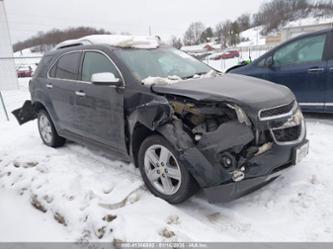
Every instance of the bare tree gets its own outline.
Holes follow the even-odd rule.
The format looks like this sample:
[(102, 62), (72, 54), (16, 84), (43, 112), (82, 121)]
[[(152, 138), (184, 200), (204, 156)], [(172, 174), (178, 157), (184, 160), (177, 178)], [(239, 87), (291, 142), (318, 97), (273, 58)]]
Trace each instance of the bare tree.
[(227, 21), (219, 23), (215, 28), (216, 32), (215, 32), (217, 37), (221, 44), (221, 47), (224, 48), (225, 48), (230, 45), (230, 41), (232, 32), (232, 22), (229, 20), (227, 20)]
[(214, 35), (213, 31), (211, 27), (206, 28), (201, 34), (200, 39), (200, 41), (201, 43), (208, 42)]
[(170, 45), (171, 45), (176, 48), (179, 49), (183, 46), (182, 45), (181, 39), (176, 37), (177, 36), (172, 36), (170, 41)]
[(183, 40), (185, 45), (194, 45), (199, 44), (201, 35), (205, 28), (204, 24), (200, 22), (194, 22), (189, 26), (184, 35), (184, 39)]
[(251, 26), (251, 18), (250, 14), (242, 14), (241, 16), (237, 18), (236, 22), (237, 22), (241, 31), (244, 31), (250, 28)]

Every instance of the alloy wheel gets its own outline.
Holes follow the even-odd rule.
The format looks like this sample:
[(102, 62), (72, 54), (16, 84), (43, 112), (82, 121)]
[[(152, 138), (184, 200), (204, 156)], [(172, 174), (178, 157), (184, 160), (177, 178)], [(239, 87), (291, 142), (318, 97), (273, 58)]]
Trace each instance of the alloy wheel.
[(169, 149), (161, 145), (151, 145), (146, 151), (144, 157), (144, 165), (145, 173), (149, 181), (154, 187), (156, 190), (165, 195), (172, 195), (176, 193), (179, 189), (181, 185), (181, 171), (177, 159)]
[(40, 133), (42, 137), (46, 143), (51, 143), (52, 141), (53, 136), (51, 124), (48, 118), (43, 114), (42, 114), (39, 119), (39, 125)]

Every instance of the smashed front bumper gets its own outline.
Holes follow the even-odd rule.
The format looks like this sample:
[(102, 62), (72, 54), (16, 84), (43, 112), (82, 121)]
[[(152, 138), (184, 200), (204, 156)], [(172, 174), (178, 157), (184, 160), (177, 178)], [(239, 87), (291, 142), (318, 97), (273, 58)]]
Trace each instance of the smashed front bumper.
[[(296, 165), (297, 160), (296, 156), (296, 152), (297, 148), (308, 144), (308, 140), (303, 140), (303, 142), (293, 147), (294, 148), (277, 146), (269, 152), (259, 158), (255, 158), (247, 164), (250, 165), (245, 172), (246, 178), (238, 182), (230, 181), (226, 183), (216, 186), (204, 188), (205, 195), (207, 196), (209, 202), (213, 203), (220, 202), (227, 202), (241, 197), (255, 191), (269, 183), (273, 181), (292, 167)], [(292, 152), (289, 155), (282, 152), (287, 150), (288, 149)], [(274, 158), (270, 157), (275, 153), (276, 160), (271, 160)], [(284, 154), (284, 158), (279, 157), (279, 154), (282, 155)], [(285, 163), (280, 163), (285, 159)], [(262, 170), (266, 168), (266, 172)], [(288, 161), (286, 159), (289, 157)]]

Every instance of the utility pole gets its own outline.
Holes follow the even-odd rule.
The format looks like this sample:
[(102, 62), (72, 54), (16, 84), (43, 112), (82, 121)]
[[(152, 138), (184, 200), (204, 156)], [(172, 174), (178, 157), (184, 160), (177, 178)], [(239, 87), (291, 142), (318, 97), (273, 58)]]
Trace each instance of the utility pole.
[(3, 108), (7, 121), (9, 121), (9, 116), (5, 105), (1, 91), (0, 90), (0, 95), (1, 103), (3, 107)]

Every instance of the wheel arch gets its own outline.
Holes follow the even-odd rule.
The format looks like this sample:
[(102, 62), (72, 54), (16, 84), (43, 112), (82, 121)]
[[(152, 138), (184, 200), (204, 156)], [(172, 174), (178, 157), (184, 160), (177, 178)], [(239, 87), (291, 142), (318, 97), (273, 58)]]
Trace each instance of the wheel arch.
[[(154, 135), (158, 135), (162, 137), (172, 145), (174, 146), (176, 151), (180, 152), (189, 148), (193, 146), (192, 141), (187, 134), (181, 129), (182, 123), (180, 122), (168, 123), (159, 127), (155, 130), (150, 129), (141, 123), (137, 122), (133, 130), (131, 140), (131, 152), (136, 169), (138, 166), (138, 156), (140, 148), (145, 139), (149, 137)], [(186, 164), (185, 166), (188, 170), (190, 174), (198, 185), (204, 185), (201, 180), (195, 173), (193, 170), (193, 168)], [(177, 126), (177, 128), (174, 127)]]
[(157, 132), (152, 130), (148, 128), (144, 125), (143, 124), (138, 122), (134, 127), (131, 137), (131, 153), (133, 157), (133, 161), (136, 168), (138, 168), (138, 155), (141, 145), (146, 138), (155, 134), (157, 134)]
[(33, 108), (36, 113), (37, 113), (41, 110), (44, 110), (48, 112), (49, 113), (46, 108), (44, 104), (43, 104), (39, 101), (37, 101), (33, 103)]
[(42, 110), (46, 111), (50, 118), (52, 122), (55, 127), (57, 132), (59, 131), (58, 123), (54, 121), (56, 121), (56, 120), (54, 116), (53, 117), (53, 113), (46, 107), (46, 105), (41, 101), (38, 100), (33, 102), (33, 107), (34, 111), (36, 114), (41, 110)]

